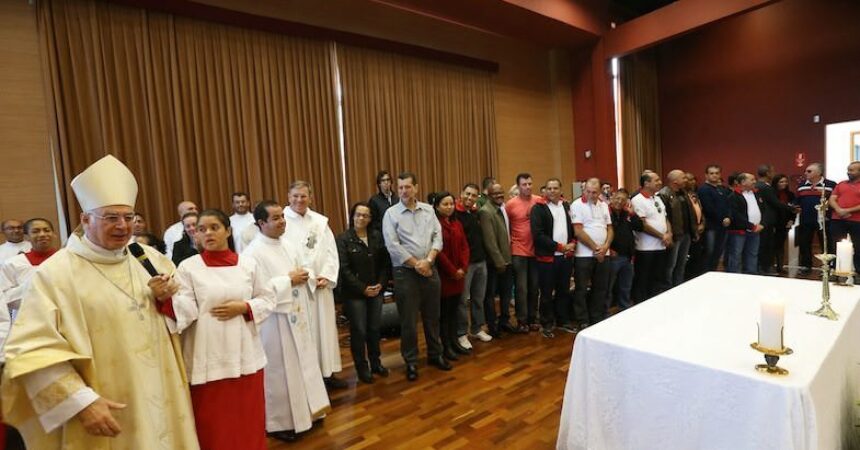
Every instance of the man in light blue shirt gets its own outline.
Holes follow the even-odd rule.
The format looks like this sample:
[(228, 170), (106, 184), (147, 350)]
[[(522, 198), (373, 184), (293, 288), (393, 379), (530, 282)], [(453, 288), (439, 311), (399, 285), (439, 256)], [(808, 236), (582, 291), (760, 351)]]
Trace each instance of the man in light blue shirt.
[(403, 171), (398, 177), (397, 185), (400, 202), (387, 210), (383, 220), (383, 233), (386, 246), (392, 260), (396, 303), (401, 322), (401, 353), (406, 364), (408, 381), (413, 381), (418, 378), (417, 363), (418, 358), (417, 327), (418, 312), (421, 311), (429, 363), (443, 370), (450, 370), (451, 366), (442, 356), (443, 349), (439, 333), (440, 301), (441, 288), (439, 276), (434, 266), (435, 259), (442, 246), (441, 226), (432, 207), (428, 204), (417, 201), (418, 186), (415, 174)]

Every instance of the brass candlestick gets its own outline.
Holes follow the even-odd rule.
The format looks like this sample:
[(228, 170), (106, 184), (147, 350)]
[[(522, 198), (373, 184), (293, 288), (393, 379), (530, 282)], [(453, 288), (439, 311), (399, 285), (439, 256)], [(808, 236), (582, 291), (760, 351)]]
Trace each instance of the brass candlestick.
[[(777, 366), (778, 361), (782, 355), (789, 355), (793, 354), (793, 350), (791, 348), (784, 346), (780, 349), (773, 349), (766, 347), (760, 345), (760, 328), (758, 342), (751, 343), (750, 347), (764, 354), (766, 364), (758, 364), (754, 367), (757, 371), (770, 374), (783, 376), (788, 374), (789, 370)], [(781, 330), (781, 342), (784, 342), (782, 336), (784, 332), (784, 326)]]
[(822, 232), (822, 241), (823, 253), (815, 256), (821, 261), (821, 272), (823, 285), (822, 290), (822, 300), (820, 308), (814, 311), (807, 312), (809, 314), (825, 318), (829, 320), (838, 320), (838, 314), (831, 308), (830, 301), (829, 281), (831, 271), (830, 262), (836, 259), (836, 255), (828, 254), (827, 241), (827, 231), (825, 226), (827, 206), (826, 189), (822, 185), (820, 204), (816, 207), (818, 211), (818, 220), (819, 226)]
[(853, 287), (855, 284), (854, 276), (857, 274), (854, 272), (844, 272), (834, 271), (833, 275), (840, 278), (836, 284), (842, 286)]

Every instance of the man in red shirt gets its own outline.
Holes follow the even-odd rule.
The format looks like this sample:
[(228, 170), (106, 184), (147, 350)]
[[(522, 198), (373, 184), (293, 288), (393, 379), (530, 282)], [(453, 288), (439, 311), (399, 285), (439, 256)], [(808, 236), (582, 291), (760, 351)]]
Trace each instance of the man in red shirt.
[(520, 193), (506, 202), (505, 209), (509, 218), (511, 241), (512, 264), (516, 285), (515, 306), (518, 325), (517, 332), (524, 333), (541, 329), (537, 319), (539, 280), (538, 266), (535, 259), (534, 246), (530, 220), (531, 209), (536, 203), (545, 201), (540, 197), (532, 195), (532, 176), (527, 173), (519, 173), (515, 179)]
[[(850, 235), (854, 250), (854, 255), (853, 259), (855, 270), (860, 266), (860, 160), (849, 163), (847, 170), (848, 180), (839, 182), (829, 198), (829, 207), (833, 209), (831, 227), (834, 243)], [(829, 252), (836, 252), (833, 247)]]

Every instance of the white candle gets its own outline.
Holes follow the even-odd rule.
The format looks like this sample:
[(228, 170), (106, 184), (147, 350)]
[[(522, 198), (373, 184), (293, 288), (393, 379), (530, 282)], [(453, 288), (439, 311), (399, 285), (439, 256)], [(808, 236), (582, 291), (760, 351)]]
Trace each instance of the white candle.
[(837, 243), (836, 256), (837, 256), (836, 263), (836, 272), (843, 273), (849, 273), (853, 272), (853, 243), (848, 239), (844, 239)]
[(784, 324), (784, 303), (780, 300), (765, 300), (761, 302), (761, 308), (759, 344), (764, 347), (778, 350), (783, 348), (782, 335), (782, 331)]

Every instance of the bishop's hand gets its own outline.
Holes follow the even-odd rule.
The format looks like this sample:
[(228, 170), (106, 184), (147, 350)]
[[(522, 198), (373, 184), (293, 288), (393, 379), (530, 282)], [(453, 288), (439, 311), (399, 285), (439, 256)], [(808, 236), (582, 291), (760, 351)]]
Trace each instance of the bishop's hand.
[(160, 274), (150, 279), (147, 284), (152, 291), (155, 298), (160, 301), (163, 301), (171, 297), (178, 292), (178, 285), (175, 280), (168, 275)]
[(102, 397), (99, 398), (81, 411), (76, 416), (82, 425), (89, 434), (97, 436), (115, 437), (122, 432), (121, 427), (111, 413), (111, 410), (123, 409), (127, 406)]

